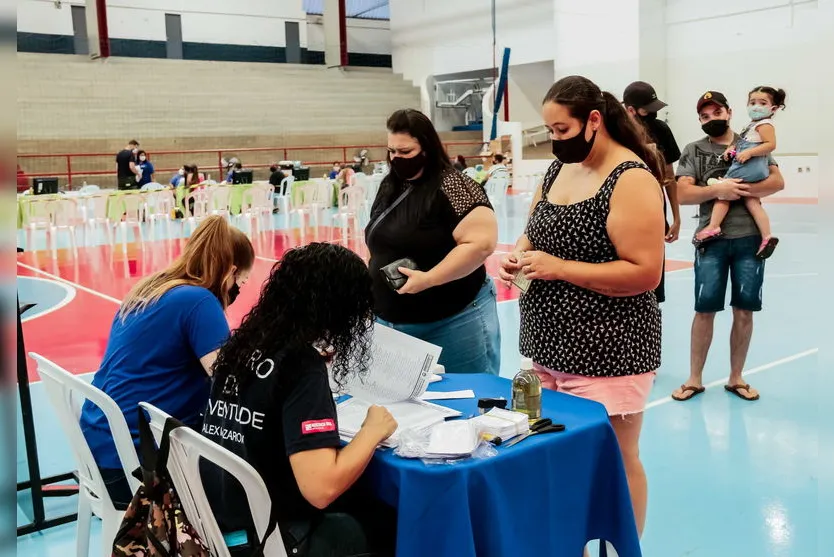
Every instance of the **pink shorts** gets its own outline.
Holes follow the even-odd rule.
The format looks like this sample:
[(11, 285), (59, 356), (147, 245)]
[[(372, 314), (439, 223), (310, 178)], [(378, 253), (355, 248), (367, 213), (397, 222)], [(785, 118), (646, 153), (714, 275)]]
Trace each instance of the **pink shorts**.
[(604, 405), (609, 416), (635, 414), (644, 411), (656, 375), (654, 371), (636, 375), (609, 377), (591, 377), (554, 371), (538, 364), (534, 364), (534, 369), (541, 380), (543, 387), (549, 389), (596, 401)]

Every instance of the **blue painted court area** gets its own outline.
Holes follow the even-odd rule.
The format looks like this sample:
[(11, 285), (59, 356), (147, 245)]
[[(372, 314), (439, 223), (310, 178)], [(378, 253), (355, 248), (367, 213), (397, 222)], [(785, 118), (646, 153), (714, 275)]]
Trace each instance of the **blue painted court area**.
[[(832, 503), (834, 499), (834, 426), (825, 413), (830, 393), (819, 387), (823, 380), (817, 353), (821, 341), (830, 343), (830, 327), (819, 311), (820, 298), (826, 294), (819, 277), (821, 246), (817, 234), (818, 205), (767, 204), (774, 231), (782, 241), (767, 265), (764, 292), (765, 310), (756, 316), (747, 366), (747, 380), (762, 393), (760, 401), (746, 403), (722, 390), (729, 371), (730, 310), (716, 317), (714, 339), (705, 370), (706, 393), (688, 402), (673, 402), (668, 395), (688, 377), (690, 328), (693, 314), (693, 273), (691, 269), (667, 273), (667, 301), (663, 307), (663, 361), (646, 414), (641, 449), (649, 480), (649, 503), (647, 525), (643, 540), (644, 556), (655, 557), (806, 557), (834, 554)], [(73, 464), (39, 383), (32, 385), (42, 463), (46, 474), (69, 471)], [(70, 524), (18, 539), (18, 554), (48, 557), (74, 555), (75, 525)], [(518, 367), (518, 302), (499, 303), (503, 339), (502, 376), (511, 377)], [(510, 198), (509, 214), (501, 220), (501, 243), (512, 243), (522, 228), (526, 208), (520, 199)], [(667, 249), (668, 259), (693, 260), (693, 250), (689, 242), (695, 220), (688, 217), (695, 211), (686, 206), (681, 240)], [(538, 462), (529, 462), (531, 472), (561, 476), (569, 483), (571, 470), (541, 469)], [(74, 506), (73, 499), (60, 502), (61, 512)]]

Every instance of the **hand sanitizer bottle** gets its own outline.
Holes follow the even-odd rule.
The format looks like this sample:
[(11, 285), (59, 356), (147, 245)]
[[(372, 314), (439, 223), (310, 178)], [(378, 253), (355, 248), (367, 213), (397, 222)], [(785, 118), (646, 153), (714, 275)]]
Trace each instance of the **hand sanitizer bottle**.
[(512, 410), (518, 412), (527, 414), (529, 421), (533, 422), (541, 418), (541, 400), (542, 388), (540, 379), (533, 369), (533, 362), (531, 358), (522, 358), (521, 363), (520, 370), (515, 376), (512, 383)]

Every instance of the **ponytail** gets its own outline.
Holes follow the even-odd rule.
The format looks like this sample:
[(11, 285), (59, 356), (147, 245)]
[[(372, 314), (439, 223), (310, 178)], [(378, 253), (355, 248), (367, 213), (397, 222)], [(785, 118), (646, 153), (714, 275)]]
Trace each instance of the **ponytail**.
[(654, 176), (662, 183), (665, 179), (665, 165), (662, 155), (655, 149), (649, 146), (651, 142), (644, 128), (633, 120), (615, 96), (608, 92), (602, 92), (598, 86), (590, 80), (581, 76), (568, 76), (557, 81), (546, 94), (543, 103), (552, 102), (568, 107), (572, 116), (586, 122), (591, 112), (596, 109), (602, 114), (605, 127), (612, 139), (632, 151), (647, 165)]
[(168, 291), (178, 286), (188, 285), (206, 288), (216, 296), (224, 308), (230, 303), (224, 285), (232, 274), (234, 266), (237, 270), (249, 270), (254, 262), (254, 250), (249, 240), (244, 233), (230, 225), (223, 217), (214, 215), (207, 218), (199, 225), (187, 242), (182, 254), (167, 268), (142, 280), (133, 288), (124, 301), (118, 313), (123, 320), (130, 312), (142, 310), (155, 302)]
[(748, 97), (754, 93), (763, 93), (770, 96), (772, 104), (778, 108), (785, 109), (786, 92), (780, 88), (775, 88), (768, 86), (758, 86), (749, 92)]
[(655, 148), (649, 145), (653, 142), (649, 137), (644, 127), (629, 116), (625, 108), (611, 92), (604, 91), (602, 95), (604, 102), (603, 118), (606, 129), (613, 140), (632, 151), (648, 166), (652, 173), (662, 184), (665, 180), (665, 162), (661, 153)]

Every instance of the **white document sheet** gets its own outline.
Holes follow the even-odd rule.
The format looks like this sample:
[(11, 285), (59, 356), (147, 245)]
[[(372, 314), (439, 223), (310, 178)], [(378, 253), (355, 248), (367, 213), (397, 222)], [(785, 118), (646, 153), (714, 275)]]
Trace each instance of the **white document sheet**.
[[(383, 445), (389, 447), (397, 446), (399, 432), (407, 429), (427, 427), (434, 424), (442, 422), (447, 418), (460, 416), (460, 412), (431, 403), (415, 400), (409, 400), (383, 404), (398, 423), (398, 429)], [(337, 412), (340, 435), (348, 440), (357, 434), (365, 419), (369, 408), (372, 404), (356, 398), (352, 398), (337, 404)]]
[(428, 391), (423, 394), (420, 398), (425, 401), (440, 400), (447, 400), (470, 399), (476, 398), (473, 390), (460, 390), (456, 391), (442, 392)]
[(369, 370), (366, 374), (354, 376), (347, 386), (347, 393), (356, 398), (376, 404), (396, 402), (419, 398), (425, 391), (432, 375), (432, 370), (440, 356), (441, 348), (387, 327), (375, 324), (373, 334), (372, 357)]

